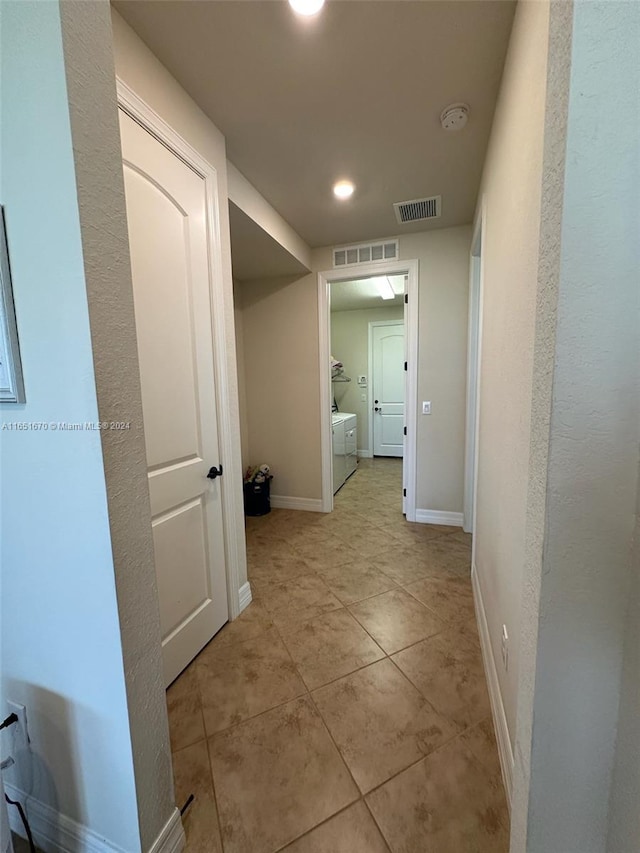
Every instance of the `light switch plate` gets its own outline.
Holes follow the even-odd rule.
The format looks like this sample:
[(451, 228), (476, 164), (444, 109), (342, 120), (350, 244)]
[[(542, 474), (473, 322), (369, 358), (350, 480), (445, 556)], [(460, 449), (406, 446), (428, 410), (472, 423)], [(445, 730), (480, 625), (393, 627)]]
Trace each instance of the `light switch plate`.
[(367, 384), (367, 379), (366, 375), (359, 375), (357, 381), (358, 381), (358, 385), (362, 386), (366, 386)]
[(422, 406), (422, 414), (425, 415), (430, 415), (431, 413), (431, 401), (423, 401)]

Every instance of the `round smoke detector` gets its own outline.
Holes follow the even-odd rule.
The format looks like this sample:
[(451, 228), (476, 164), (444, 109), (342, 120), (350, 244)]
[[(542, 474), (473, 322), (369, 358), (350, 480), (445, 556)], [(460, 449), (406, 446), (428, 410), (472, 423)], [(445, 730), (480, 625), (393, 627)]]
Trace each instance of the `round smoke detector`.
[(443, 129), (447, 131), (457, 131), (463, 129), (467, 123), (469, 111), (468, 105), (460, 103), (450, 105), (443, 110), (440, 117)]

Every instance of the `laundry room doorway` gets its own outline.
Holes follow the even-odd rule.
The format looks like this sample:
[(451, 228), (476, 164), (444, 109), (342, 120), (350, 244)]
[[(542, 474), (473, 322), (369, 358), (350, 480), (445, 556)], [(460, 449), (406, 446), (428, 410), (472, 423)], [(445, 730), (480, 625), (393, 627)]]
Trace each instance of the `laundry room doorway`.
[(334, 499), (343, 500), (345, 494), (368, 492), (369, 497), (384, 486), (392, 503), (396, 497), (407, 520), (415, 520), (416, 398), (417, 364), (417, 297), (418, 261), (394, 261), (354, 266), (347, 270), (334, 270), (319, 276), (320, 356), (327, 369), (321, 371), (322, 399), (321, 423), (323, 478), (323, 510), (328, 513), (334, 509)]

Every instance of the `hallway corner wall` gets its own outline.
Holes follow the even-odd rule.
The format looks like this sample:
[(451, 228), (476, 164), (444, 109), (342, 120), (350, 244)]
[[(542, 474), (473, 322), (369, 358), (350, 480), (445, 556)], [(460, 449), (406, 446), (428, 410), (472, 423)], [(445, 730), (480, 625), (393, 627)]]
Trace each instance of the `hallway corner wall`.
[[(71, 827), (82, 840), (133, 853), (141, 850), (141, 834), (157, 833), (173, 809), (167, 728), (150, 734), (154, 748), (154, 813), (144, 812), (136, 801), (136, 755), (140, 744), (132, 736), (132, 705), (124, 662), (116, 575), (120, 557), (112, 537), (105, 454), (99, 428), (81, 426), (100, 422), (102, 414), (88, 308), (88, 288), (99, 272), (101, 286), (118, 290), (128, 278), (122, 266), (99, 262), (122, 248), (123, 223), (108, 220), (117, 208), (118, 193), (112, 189), (112, 170), (120, 164), (112, 77), (109, 72), (111, 38), (108, 3), (67, 3), (0, 3), (2, 46), (2, 127), (0, 199), (5, 206), (17, 320), (25, 382), (26, 404), (0, 406), (3, 424), (30, 423), (41, 427), (2, 430), (2, 561), (2, 697), (26, 705), (31, 743), (2, 779), (38, 813), (47, 815), (55, 839), (59, 824)], [(78, 163), (96, 155), (94, 137), (70, 126), (79, 113), (89, 116), (106, 108), (96, 131), (109, 130), (100, 146), (95, 171), (88, 173)], [(145, 563), (150, 553), (136, 543), (130, 556)], [(60, 424), (79, 424), (81, 428), (58, 428)], [(82, 75), (69, 86), (67, 75)], [(77, 35), (84, 36), (79, 56)], [(87, 10), (92, 24), (85, 30)]]
[[(640, 122), (640, 7), (637, 3), (580, 2), (552, 5), (552, 21), (558, 16), (568, 35), (555, 52), (550, 81), (566, 75), (568, 90), (557, 301), (542, 560), (536, 573), (527, 575), (527, 584), (540, 583), (528, 809), (527, 850), (626, 851), (637, 847), (637, 787), (632, 794), (634, 805), (629, 810), (629, 762), (640, 761), (637, 727), (630, 719), (629, 703), (638, 692), (638, 671), (630, 672), (637, 657), (633, 629), (625, 630), (636, 613), (638, 571), (636, 530), (640, 422), (640, 153), (637, 145)], [(616, 122), (603, 121), (603, 115), (617, 115)]]
[[(475, 554), (475, 569), (484, 604), (492, 656), (494, 660), (512, 749), (515, 741), (519, 663), (521, 595), (525, 557), (532, 385), (538, 278), (538, 263), (549, 26), (549, 3), (525, 0), (517, 6), (479, 194), (478, 215), (484, 210), (482, 238), (483, 290), (483, 323), (479, 389), (479, 422)], [(501, 642), (503, 623), (510, 638), (508, 670), (502, 665)]]

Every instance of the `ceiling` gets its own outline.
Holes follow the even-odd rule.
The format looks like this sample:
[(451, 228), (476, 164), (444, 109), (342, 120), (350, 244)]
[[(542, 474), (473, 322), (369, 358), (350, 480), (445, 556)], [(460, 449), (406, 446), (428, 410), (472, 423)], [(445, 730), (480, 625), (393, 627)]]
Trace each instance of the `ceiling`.
[(336, 282), (331, 284), (331, 312), (366, 309), (402, 305), (404, 296), (404, 275), (391, 275), (387, 277), (396, 295), (395, 299), (383, 300), (380, 295), (375, 281), (370, 278), (350, 281)]
[(232, 202), (229, 202), (229, 210), (233, 275), (234, 280), (244, 281), (285, 276), (300, 276), (307, 273), (308, 269), (253, 220)]
[[(298, 18), (284, 0), (115, 0), (113, 4), (225, 135), (229, 159), (311, 247), (348, 243), (471, 222), (514, 10), (512, 0), (346, 0), (329, 2), (315, 19)], [(392, 203), (442, 194), (442, 217), (433, 221), (398, 225)], [(455, 101), (470, 104), (470, 118), (464, 131), (446, 133), (440, 126), (441, 109)], [(350, 178), (356, 185), (355, 195), (346, 203), (334, 200), (330, 187), (338, 178)]]

